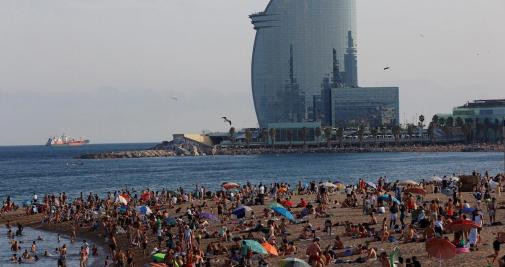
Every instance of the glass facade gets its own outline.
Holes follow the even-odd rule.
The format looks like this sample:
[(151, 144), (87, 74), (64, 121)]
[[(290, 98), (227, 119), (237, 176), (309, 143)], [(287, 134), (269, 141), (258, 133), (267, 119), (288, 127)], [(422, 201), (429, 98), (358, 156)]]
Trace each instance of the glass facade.
[(257, 33), (254, 45), (252, 64), (252, 85), (254, 102), (259, 125), (264, 128), (270, 123), (285, 122), (303, 122), (319, 120), (317, 112), (314, 108), (315, 103), (314, 96), (321, 95), (322, 86), (325, 80), (334, 83), (341, 82), (351, 87), (357, 87), (356, 50), (354, 46), (356, 18), (356, 6), (355, 0), (271, 0), (264, 12), (257, 13), (250, 16)]
[(331, 90), (332, 118), (333, 120), (332, 125), (336, 127), (350, 127), (367, 126), (372, 127), (399, 125), (399, 87), (361, 87), (359, 88), (335, 88)]

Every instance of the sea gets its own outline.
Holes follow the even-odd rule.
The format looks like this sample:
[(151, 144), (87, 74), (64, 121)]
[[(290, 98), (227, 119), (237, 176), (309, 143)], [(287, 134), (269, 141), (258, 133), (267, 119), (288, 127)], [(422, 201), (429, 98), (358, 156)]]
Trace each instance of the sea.
[(463, 152), (459, 153), (360, 153), (253, 155), (235, 156), (212, 156), (126, 159), (82, 160), (74, 158), (80, 154), (145, 149), (155, 144), (143, 144), (94, 144), (76, 147), (16, 146), (8, 146), (0, 147), (0, 201), (4, 201), (8, 196), (19, 204), (30, 200), (34, 192), (40, 197), (46, 194), (64, 192), (73, 197), (91, 192), (102, 195), (120, 188), (157, 190), (165, 188), (171, 190), (181, 187), (187, 190), (193, 190), (197, 184), (217, 191), (223, 182), (230, 181), (242, 184), (247, 182), (256, 183), (288, 182), (294, 184), (301, 180), (304, 184), (312, 181), (340, 181), (346, 183), (355, 183), (360, 178), (375, 182), (379, 176), (386, 176), (389, 181), (408, 179), (420, 180), (429, 178), (435, 175), (439, 176), (470, 173), (474, 170), (483, 174), (486, 170), (493, 174), (504, 171), (504, 153)]

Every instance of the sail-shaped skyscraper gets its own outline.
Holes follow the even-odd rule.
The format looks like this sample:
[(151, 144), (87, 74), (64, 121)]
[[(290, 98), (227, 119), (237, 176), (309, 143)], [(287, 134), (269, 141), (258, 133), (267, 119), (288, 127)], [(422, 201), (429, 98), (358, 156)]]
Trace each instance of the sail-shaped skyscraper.
[(357, 66), (355, 42), (356, 24), (356, 0), (271, 0), (264, 11), (250, 16), (256, 32), (252, 63), (252, 85), (255, 108), (260, 127), (267, 127), (268, 123), (318, 121), (319, 117), (315, 114), (316, 96), (320, 96), (325, 83), (333, 83), (332, 87), (338, 86), (349, 87), (357, 87)]

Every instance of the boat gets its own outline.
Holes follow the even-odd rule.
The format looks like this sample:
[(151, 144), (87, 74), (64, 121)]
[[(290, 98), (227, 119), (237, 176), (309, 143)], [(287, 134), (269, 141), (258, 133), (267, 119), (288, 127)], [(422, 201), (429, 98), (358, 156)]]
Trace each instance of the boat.
[(64, 135), (62, 135), (58, 137), (56, 136), (50, 137), (46, 143), (46, 146), (79, 146), (89, 144), (90, 141), (86, 139), (80, 138), (72, 138), (67, 136), (63, 134)]

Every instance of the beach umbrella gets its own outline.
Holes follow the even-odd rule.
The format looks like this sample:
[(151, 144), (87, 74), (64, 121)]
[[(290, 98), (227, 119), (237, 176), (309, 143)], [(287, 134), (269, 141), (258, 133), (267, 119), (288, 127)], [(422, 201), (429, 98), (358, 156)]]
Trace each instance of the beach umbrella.
[(412, 187), (414, 188), (407, 188), (405, 191), (405, 192), (415, 194), (421, 195), (425, 195), (427, 193), (425, 189), (417, 187)]
[(475, 208), (464, 208), (463, 207), (462, 212), (468, 214), (472, 214), (475, 210)]
[(387, 194), (385, 194), (380, 196), (377, 198), (380, 200), (386, 201), (384, 200), (389, 200), (390, 196)]
[(286, 208), (282, 207), (273, 207), (272, 210), (277, 213), (291, 221), (295, 221), (295, 219), (294, 217)]
[(284, 258), (286, 259), (282, 259), (279, 264), (280, 267), (310, 267), (310, 265), (308, 263), (301, 259), (295, 258)]
[(165, 257), (165, 254), (163, 253), (156, 253), (151, 256), (151, 257), (153, 261), (158, 262), (163, 262)]
[(243, 240), (242, 242), (242, 246), (246, 246), (250, 250), (253, 252), (260, 254), (268, 254), (267, 250), (258, 242), (254, 240)]
[(239, 188), (240, 186), (239, 184), (231, 182), (226, 182), (222, 184), (222, 187), (227, 190)]
[(267, 242), (265, 242), (261, 244), (266, 251), (270, 254), (276, 256), (278, 256), (278, 252), (276, 248), (269, 243)]
[(215, 215), (211, 213), (205, 212), (200, 212), (199, 215), (200, 218), (208, 219), (210, 220), (219, 221), (219, 218)]
[(148, 206), (142, 205), (144, 206), (139, 206), (136, 208), (137, 212), (141, 213), (142, 214), (149, 215), (153, 212), (151, 210)]
[(447, 180), (457, 182), (461, 179), (460, 178), (455, 176), (451, 176), (453, 177), (446, 177), (445, 180)]
[(339, 180), (335, 180), (334, 183), (335, 184), (345, 184), (343, 182)]
[(320, 186), (321, 187), (331, 188), (335, 188), (338, 186), (334, 184), (329, 182), (323, 182), (325, 183), (321, 183)]
[(391, 200), (399, 205), (401, 204), (401, 200), (400, 202), (397, 198), (394, 197), (391, 197)]
[(451, 243), (448, 239), (442, 238), (433, 238), (426, 241), (426, 250), (430, 256), (440, 260), (447, 260), (453, 258), (456, 254), (456, 249), (455, 245)]
[(296, 204), (292, 201), (288, 200), (284, 200), (280, 202), (282, 203), (281, 204), (285, 207), (291, 208), (296, 206)]
[(404, 181), (400, 181), (398, 184), (398, 185), (405, 186), (409, 185), (413, 186), (417, 186), (419, 184), (415, 181), (411, 180), (402, 180)]
[(368, 181), (365, 183), (368, 187), (374, 188), (372, 189), (377, 189), (377, 187), (375, 183)]
[(338, 190), (342, 190), (345, 189), (345, 184), (341, 183), (336, 183), (335, 186), (337, 187), (334, 187)]
[(248, 212), (253, 211), (251, 210), (253, 209), (248, 206), (239, 206), (239, 207), (232, 211), (232, 214), (236, 215), (238, 219), (239, 218), (244, 218)]
[(437, 176), (432, 176), (429, 180), (436, 182), (442, 182), (443, 180), (441, 177)]
[(466, 232), (471, 230), (473, 228), (478, 228), (479, 226), (472, 221), (470, 220), (461, 220), (453, 222), (447, 226), (447, 229), (451, 230), (454, 232), (462, 231)]
[(276, 202), (273, 202), (269, 204), (269, 208), (272, 209), (276, 207), (283, 208), (285, 207), (280, 204)]
[(129, 204), (128, 203), (127, 199), (121, 195), (119, 195), (116, 199), (116, 201), (114, 202), (119, 203), (125, 205)]
[(490, 188), (495, 189), (498, 185), (498, 183), (492, 180), (488, 182), (490, 183), (489, 184)]
[(177, 220), (173, 217), (169, 217), (164, 220), (167, 225), (173, 226), (177, 225)]
[(287, 187), (281, 187), (278, 189), (278, 193), (286, 193), (288, 191)]

